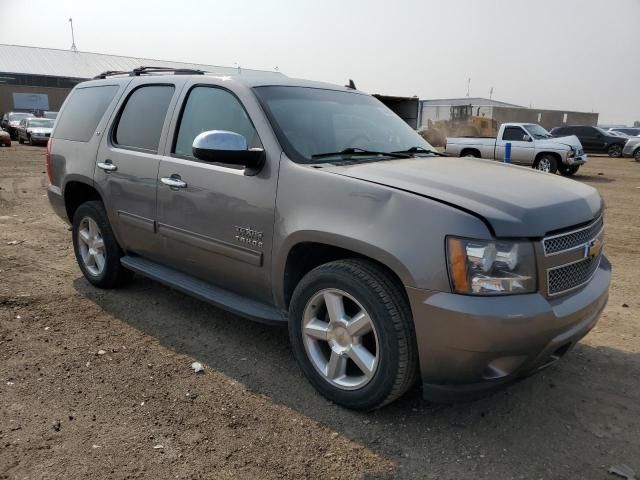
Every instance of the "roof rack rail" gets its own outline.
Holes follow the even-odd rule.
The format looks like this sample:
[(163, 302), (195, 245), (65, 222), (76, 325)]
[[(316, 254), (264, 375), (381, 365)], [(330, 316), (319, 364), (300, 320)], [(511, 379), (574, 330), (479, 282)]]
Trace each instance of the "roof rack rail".
[(202, 70), (186, 68), (162, 67), (146, 66), (142, 66), (129, 71), (107, 71), (98, 75), (93, 79), (104, 79), (111, 76), (123, 75), (136, 76), (153, 73), (172, 73), (175, 75), (204, 75), (206, 72)]

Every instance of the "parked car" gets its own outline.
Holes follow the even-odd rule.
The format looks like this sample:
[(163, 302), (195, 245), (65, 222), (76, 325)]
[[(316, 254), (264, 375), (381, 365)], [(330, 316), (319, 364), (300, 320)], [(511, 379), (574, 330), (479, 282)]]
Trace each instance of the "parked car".
[(630, 138), (631, 138), (631, 136), (627, 134), (620, 131), (608, 130), (607, 133), (614, 136), (627, 139)]
[(21, 120), (16, 130), (17, 132), (17, 138), (19, 143), (27, 143), (31, 145), (47, 143), (51, 133), (54, 124), (54, 120), (45, 118), (28, 117)]
[(44, 111), (43, 113), (43, 117), (45, 118), (54, 119), (54, 121), (57, 117), (58, 113), (57, 111)]
[(640, 136), (640, 127), (614, 127), (608, 129), (608, 132), (620, 132), (627, 135), (632, 137), (635, 136)]
[(564, 356), (595, 324), (607, 301), (612, 268), (603, 253), (603, 202), (595, 188), (560, 177), (480, 159), (444, 158), (380, 101), (354, 88), (264, 74), (217, 76), (202, 74), (154, 75), (152, 69), (138, 69), (136, 75), (108, 75), (76, 85), (63, 106), (47, 149), (48, 195), (54, 211), (72, 225), (72, 241), (78, 265), (88, 282), (101, 289), (122, 286), (135, 271), (237, 314), (271, 324), (288, 325), (293, 352), (307, 378), (327, 399), (349, 408), (371, 410), (396, 400), (420, 378), (426, 398), (443, 401), (483, 394), (547, 366)]
[(586, 153), (606, 153), (611, 157), (615, 158), (620, 157), (627, 139), (612, 135), (608, 133), (604, 130), (598, 127), (590, 126), (564, 126), (551, 129), (551, 134), (555, 137), (563, 137), (569, 135), (575, 135), (580, 141)]
[(500, 126), (497, 137), (448, 137), (445, 150), (449, 155), (494, 159), (500, 161), (504, 160), (507, 143), (511, 144), (511, 162), (532, 167), (545, 172), (552, 173), (559, 171), (562, 175), (570, 176), (576, 173), (581, 165), (587, 162), (587, 158), (578, 139), (574, 136), (555, 138), (540, 125), (524, 123), (505, 123)]
[(636, 161), (640, 162), (640, 137), (631, 137), (626, 143), (622, 153), (623, 157), (633, 157)]
[(11, 139), (10, 134), (6, 131), (2, 129), (0, 129), (0, 146), (5, 146), (10, 147), (11, 145)]
[(0, 127), (7, 131), (10, 135), (12, 139), (17, 139), (17, 132), (16, 130), (21, 120), (33, 116), (29, 113), (21, 112), (9, 112), (4, 114), (0, 123)]

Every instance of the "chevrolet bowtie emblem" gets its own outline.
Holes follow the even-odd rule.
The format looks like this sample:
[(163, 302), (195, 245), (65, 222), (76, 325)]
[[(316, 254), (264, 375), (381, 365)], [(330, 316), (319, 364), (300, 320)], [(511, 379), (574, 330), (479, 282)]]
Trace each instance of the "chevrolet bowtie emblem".
[(599, 255), (603, 247), (603, 242), (599, 239), (595, 239), (590, 242), (584, 245), (584, 258), (591, 258), (595, 257)]

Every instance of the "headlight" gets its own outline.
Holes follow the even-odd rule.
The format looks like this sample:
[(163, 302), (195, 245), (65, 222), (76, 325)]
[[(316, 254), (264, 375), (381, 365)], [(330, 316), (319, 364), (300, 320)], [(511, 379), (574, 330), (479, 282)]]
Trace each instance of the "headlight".
[(447, 254), (450, 279), (453, 291), (457, 293), (476, 295), (491, 295), (525, 293), (537, 291), (535, 258), (532, 243), (525, 241), (489, 241), (447, 237)]

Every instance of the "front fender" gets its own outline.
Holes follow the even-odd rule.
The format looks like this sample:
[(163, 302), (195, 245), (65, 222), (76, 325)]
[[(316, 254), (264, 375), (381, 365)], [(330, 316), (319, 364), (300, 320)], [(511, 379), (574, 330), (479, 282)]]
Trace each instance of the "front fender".
[(380, 262), (395, 273), (405, 286), (440, 291), (450, 291), (445, 254), (445, 237), (451, 235), (487, 239), (492, 235), (482, 220), (455, 207), (399, 189), (337, 174), (311, 166), (297, 164), (283, 157), (281, 165), (276, 206), (272, 267), (274, 299), (279, 306), (283, 304), (284, 277), (288, 255), (293, 247), (302, 242), (314, 242), (342, 248)]

